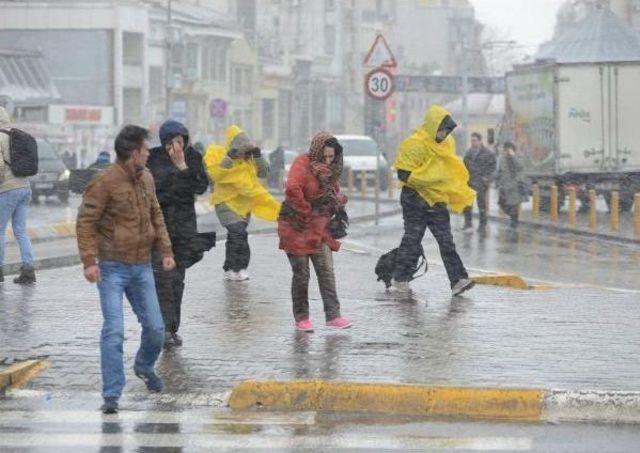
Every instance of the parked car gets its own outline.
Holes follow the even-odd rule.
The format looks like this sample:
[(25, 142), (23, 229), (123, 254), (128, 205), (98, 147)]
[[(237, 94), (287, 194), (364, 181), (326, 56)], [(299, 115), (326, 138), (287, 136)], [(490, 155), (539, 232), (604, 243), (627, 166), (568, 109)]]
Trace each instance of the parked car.
[(36, 139), (38, 147), (38, 173), (29, 179), (33, 195), (33, 202), (38, 204), (40, 195), (49, 196), (57, 196), (62, 203), (66, 203), (69, 198), (69, 177), (70, 173), (63, 161), (50, 143), (42, 139)]
[(374, 185), (376, 178), (376, 170), (378, 167), (378, 154), (379, 156), (379, 184), (381, 190), (386, 190), (387, 186), (387, 174), (389, 169), (389, 165), (384, 153), (380, 152), (378, 144), (370, 137), (361, 135), (337, 135), (336, 137), (343, 147), (344, 163), (345, 170), (343, 173), (342, 184), (346, 185), (348, 181), (348, 170), (351, 169), (354, 174), (354, 181), (359, 188), (363, 173), (363, 171), (369, 185)]

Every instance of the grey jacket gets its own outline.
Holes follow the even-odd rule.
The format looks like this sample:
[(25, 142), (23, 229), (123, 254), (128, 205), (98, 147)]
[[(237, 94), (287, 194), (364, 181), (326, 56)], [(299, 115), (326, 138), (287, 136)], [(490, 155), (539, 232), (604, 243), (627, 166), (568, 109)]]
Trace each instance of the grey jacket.
[(516, 206), (525, 201), (529, 198), (526, 193), (528, 184), (527, 180), (524, 174), (523, 166), (518, 157), (513, 157), (502, 155), (499, 161), (496, 181), (499, 191), (499, 202), (501, 206)]
[[(21, 188), (26, 188), (30, 187), (29, 177), (16, 177), (12, 174), (9, 164), (10, 160), (9, 135), (0, 132), (0, 193)], [(9, 115), (5, 108), (0, 107), (0, 129), (8, 130), (10, 129), (9, 125), (10, 121)]]

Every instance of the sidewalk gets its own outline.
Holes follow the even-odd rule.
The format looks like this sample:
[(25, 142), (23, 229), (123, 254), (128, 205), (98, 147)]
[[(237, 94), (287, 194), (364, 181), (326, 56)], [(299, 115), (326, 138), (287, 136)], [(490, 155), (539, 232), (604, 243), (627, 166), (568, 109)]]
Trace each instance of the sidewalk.
[[(59, 224), (39, 227), (30, 229), (30, 233), (37, 269), (46, 269), (74, 265), (80, 262), (77, 252), (77, 242), (75, 236), (75, 223)], [(223, 240), (227, 231), (219, 223), (213, 209), (208, 203), (201, 200), (196, 206), (198, 215), (198, 225), (199, 231), (217, 231), (218, 239)], [(371, 220), (375, 212), (375, 206), (373, 202), (356, 200), (348, 205), (348, 212), (353, 222)], [(6, 245), (5, 268), (5, 274), (10, 275), (18, 273), (21, 265), (20, 252), (17, 243), (9, 239)], [(256, 219), (252, 219), (249, 230), (254, 233), (267, 230), (275, 230), (276, 224)], [(398, 212), (399, 207), (388, 203), (380, 206), (381, 215), (387, 215)]]
[[(394, 299), (376, 282), (373, 270), (377, 256), (364, 247), (348, 243), (334, 259), (343, 314), (353, 320), (354, 328), (342, 332), (323, 328), (323, 315), (314, 277), (310, 287), (312, 319), (317, 329), (313, 335), (294, 332), (289, 288), (291, 273), (286, 257), (277, 247), (276, 236), (252, 236), (251, 281), (242, 283), (222, 281), (222, 248), (215, 250), (188, 272), (181, 331), (186, 346), (163, 354), (158, 367), (165, 379), (168, 393), (212, 393), (227, 390), (244, 379), (322, 379), (326, 380), (410, 383), (428, 385), (506, 387), (626, 391), (640, 389), (640, 362), (634, 359), (640, 335), (636, 292), (617, 292), (594, 288), (563, 287), (540, 292), (483, 286), (474, 288), (467, 297), (452, 299), (442, 267), (432, 264), (428, 276), (414, 282), (415, 296), (410, 299)], [(30, 383), (29, 388), (57, 392), (98, 392), (100, 387), (98, 345), (101, 317), (95, 288), (83, 281), (80, 267), (41, 271), (38, 284), (32, 287), (0, 286), (0, 342), (2, 355), (15, 360), (46, 358), (52, 367)], [(128, 391), (143, 395), (143, 385), (131, 375), (132, 359), (138, 344), (139, 329), (130, 309), (126, 307), (126, 367), (129, 377)]]

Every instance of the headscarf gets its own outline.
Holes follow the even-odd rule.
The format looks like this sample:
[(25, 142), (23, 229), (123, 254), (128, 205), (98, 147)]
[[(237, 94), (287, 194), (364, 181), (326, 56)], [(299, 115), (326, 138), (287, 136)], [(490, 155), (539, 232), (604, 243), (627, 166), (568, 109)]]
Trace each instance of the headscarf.
[[(308, 154), (309, 154), (311, 169), (312, 174), (319, 180), (321, 193), (314, 204), (323, 209), (333, 210), (339, 203), (338, 191), (336, 186), (340, 179), (343, 168), (343, 157), (342, 148), (335, 137), (330, 133), (326, 131), (320, 131), (313, 137)], [(332, 146), (335, 150), (335, 157), (332, 163), (328, 166), (324, 161), (324, 150), (325, 146)]]

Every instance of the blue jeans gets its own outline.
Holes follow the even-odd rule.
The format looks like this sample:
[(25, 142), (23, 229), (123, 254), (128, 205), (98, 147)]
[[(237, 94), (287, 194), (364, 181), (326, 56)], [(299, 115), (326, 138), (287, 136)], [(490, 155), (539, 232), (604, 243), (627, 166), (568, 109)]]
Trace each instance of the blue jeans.
[(11, 220), (13, 232), (20, 249), (23, 266), (28, 267), (33, 267), (34, 262), (31, 243), (27, 233), (26, 223), (28, 206), (31, 200), (31, 189), (27, 187), (12, 190), (0, 193), (0, 271), (4, 264), (6, 228)]
[(124, 325), (123, 304), (123, 294), (125, 294), (142, 327), (141, 344), (135, 359), (135, 368), (145, 372), (152, 371), (162, 349), (164, 338), (164, 325), (157, 296), (151, 264), (129, 264), (112, 261), (100, 262), (101, 279), (98, 283), (103, 320), (101, 336), (101, 365), (103, 384), (102, 396), (119, 398), (125, 385), (125, 376), (123, 360)]

